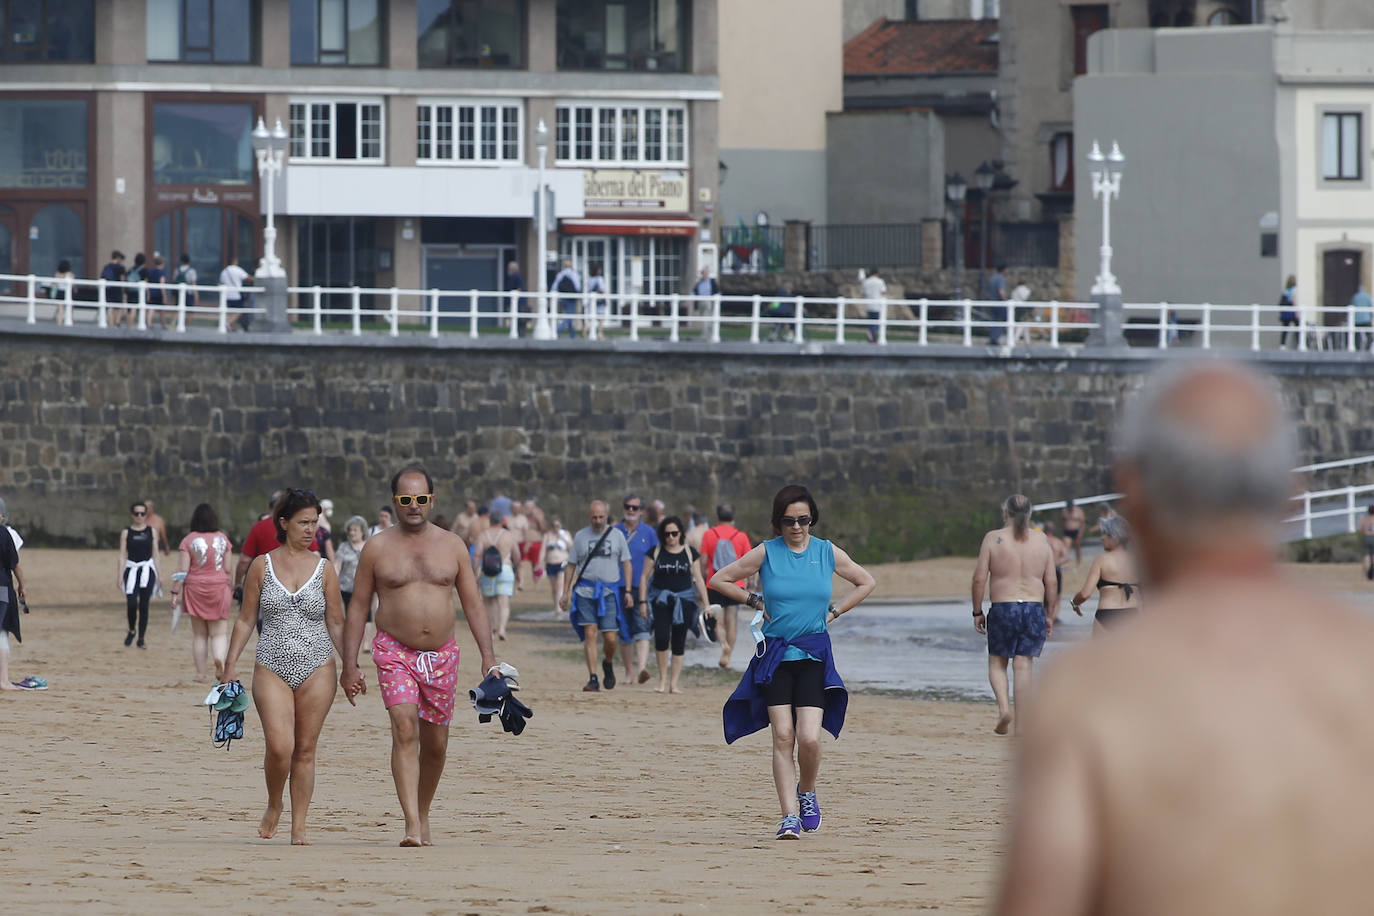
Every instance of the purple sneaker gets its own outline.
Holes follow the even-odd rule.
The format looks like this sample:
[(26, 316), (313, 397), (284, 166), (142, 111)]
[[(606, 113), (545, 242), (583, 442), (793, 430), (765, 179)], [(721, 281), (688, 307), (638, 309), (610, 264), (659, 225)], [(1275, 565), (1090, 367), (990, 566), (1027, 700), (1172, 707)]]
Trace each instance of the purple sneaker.
[(822, 821), (821, 810), (815, 792), (802, 792), (798, 789), (797, 796), (801, 813), (800, 820), (802, 828), (805, 832), (813, 832), (819, 829)]
[(801, 818), (794, 814), (790, 814), (781, 819), (775, 839), (799, 839), (802, 828), (802, 823)]

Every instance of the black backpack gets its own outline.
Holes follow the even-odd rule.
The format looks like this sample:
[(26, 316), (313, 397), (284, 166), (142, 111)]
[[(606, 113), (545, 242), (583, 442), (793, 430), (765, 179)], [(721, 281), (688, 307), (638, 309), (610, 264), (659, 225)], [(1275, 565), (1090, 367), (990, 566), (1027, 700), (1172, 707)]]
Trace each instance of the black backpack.
[(481, 565), (481, 573), (490, 578), (495, 578), (501, 573), (503, 566), (501, 550), (493, 544), (483, 549)]

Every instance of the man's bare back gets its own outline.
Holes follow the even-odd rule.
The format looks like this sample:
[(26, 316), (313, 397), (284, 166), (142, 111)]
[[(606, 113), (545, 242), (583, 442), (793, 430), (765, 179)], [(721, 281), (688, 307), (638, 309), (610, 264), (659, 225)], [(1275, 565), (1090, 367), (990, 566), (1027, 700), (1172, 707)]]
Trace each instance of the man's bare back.
[[(1095, 654), (1065, 658), (1041, 680), (1026, 741), (1023, 779), (1037, 809), (1019, 812), (1021, 822), (1039, 826), (1017, 849), (1040, 849), (1010, 868), (1042, 869), (1041, 879), (1017, 883), (1021, 899), (1004, 901), (1003, 912), (1040, 913), (1238, 914), (1368, 912), (1374, 881), (1368, 858), (1374, 797), (1364, 789), (1374, 752), (1374, 719), (1369, 716), (1369, 698), (1374, 695), (1374, 623), (1270, 577), (1184, 583), (1152, 597), (1150, 612), (1132, 627), (1129, 639), (1111, 640)], [(1088, 791), (1097, 802), (1091, 809), (1077, 802)]]
[(370, 568), (379, 604), (375, 616), (376, 625), (407, 646), (419, 650), (437, 649), (453, 638), (455, 630), (453, 594), (466, 568), (467, 549), (461, 538), (434, 525), (428, 525), (420, 536), (408, 536), (399, 526), (388, 529), (367, 540), (358, 572), (370, 556)]
[(1054, 552), (1046, 535), (1034, 529), (1028, 529), (1024, 540), (1016, 540), (1011, 524), (990, 532), (984, 538), (982, 554), (986, 551), (990, 601), (995, 602), (1046, 601), (1044, 578), (1046, 567), (1053, 568)]

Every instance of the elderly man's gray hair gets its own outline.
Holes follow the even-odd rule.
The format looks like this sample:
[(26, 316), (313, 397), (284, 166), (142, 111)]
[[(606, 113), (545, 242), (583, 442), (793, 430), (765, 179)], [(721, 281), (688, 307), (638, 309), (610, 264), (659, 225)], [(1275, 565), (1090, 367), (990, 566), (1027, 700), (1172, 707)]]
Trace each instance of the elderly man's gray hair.
[[(1139, 472), (1146, 501), (1160, 517), (1183, 532), (1212, 521), (1247, 517), (1271, 522), (1283, 516), (1292, 491), (1291, 470), (1295, 463), (1296, 446), (1293, 430), (1272, 383), (1252, 370), (1234, 364), (1190, 360), (1158, 372), (1127, 405), (1117, 439), (1117, 458)], [(1198, 374), (1224, 372), (1253, 389), (1264, 414), (1245, 435), (1223, 434), (1174, 406), (1183, 385), (1197, 383)], [(1239, 410), (1251, 410), (1256, 404), (1237, 404)]]

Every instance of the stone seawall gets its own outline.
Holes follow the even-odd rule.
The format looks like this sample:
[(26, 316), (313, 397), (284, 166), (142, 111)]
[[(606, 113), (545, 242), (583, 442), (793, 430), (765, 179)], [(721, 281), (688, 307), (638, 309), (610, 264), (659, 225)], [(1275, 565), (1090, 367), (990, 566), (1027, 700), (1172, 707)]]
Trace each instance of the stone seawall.
[[(35, 543), (114, 547), (131, 499), (152, 496), (176, 535), (200, 500), (214, 504), (229, 531), (241, 537), (276, 485), (306, 485), (336, 501), (336, 525), (355, 512), (371, 517), (387, 497), (386, 478), (405, 461), (422, 461), (435, 476), (439, 511), (452, 517), (465, 495), (535, 494), (573, 529), (583, 524), (587, 499), (604, 495), (615, 508), (628, 490), (663, 499), (671, 509), (732, 499), (750, 533), (765, 533), (771, 494), (786, 482), (803, 481), (817, 493), (825, 520), (817, 533), (837, 540), (868, 561), (973, 549), (1007, 493), (1020, 490), (1038, 501), (1107, 491), (1110, 432), (1122, 398), (1150, 368), (1153, 351), (1053, 352), (1006, 358), (981, 350), (897, 346), (644, 344), (567, 342), (513, 348), (506, 342), (363, 338), (352, 341), (295, 334), (286, 345), (254, 335), (163, 339), (6, 325), (0, 362), (0, 488), (15, 525)], [(1313, 461), (1374, 452), (1374, 379), (1366, 360), (1269, 354), (1301, 429), (1304, 459)]]

